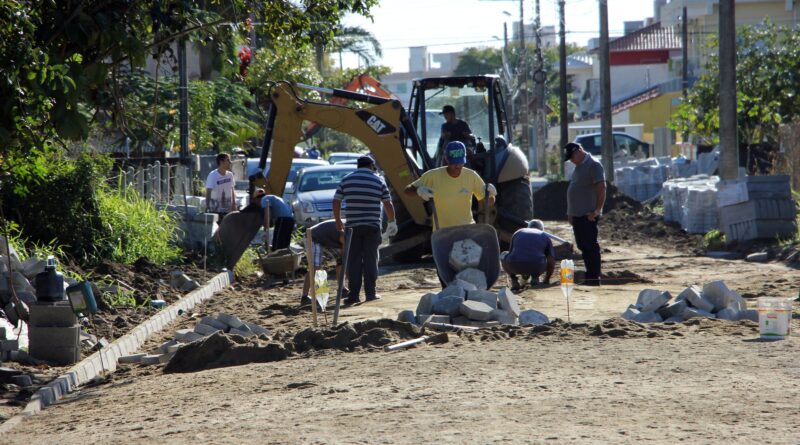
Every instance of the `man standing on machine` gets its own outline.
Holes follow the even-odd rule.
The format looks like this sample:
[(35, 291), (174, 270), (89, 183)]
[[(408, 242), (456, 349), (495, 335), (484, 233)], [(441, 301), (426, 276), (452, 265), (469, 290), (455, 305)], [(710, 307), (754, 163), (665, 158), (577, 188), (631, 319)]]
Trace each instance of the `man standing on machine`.
[(451, 105), (445, 105), (440, 113), (444, 118), (446, 122), (442, 123), (437, 153), (442, 153), (442, 151), (447, 144), (453, 141), (461, 141), (466, 147), (472, 144), (472, 130), (466, 122), (456, 117), (455, 108)]

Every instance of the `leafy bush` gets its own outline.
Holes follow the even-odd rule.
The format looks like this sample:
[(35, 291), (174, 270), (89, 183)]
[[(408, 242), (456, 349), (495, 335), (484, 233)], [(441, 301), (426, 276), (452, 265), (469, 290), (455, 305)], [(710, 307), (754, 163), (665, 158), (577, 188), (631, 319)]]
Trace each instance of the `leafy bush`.
[(704, 235), (704, 245), (707, 250), (725, 250), (726, 246), (726, 239), (724, 234), (715, 228)]

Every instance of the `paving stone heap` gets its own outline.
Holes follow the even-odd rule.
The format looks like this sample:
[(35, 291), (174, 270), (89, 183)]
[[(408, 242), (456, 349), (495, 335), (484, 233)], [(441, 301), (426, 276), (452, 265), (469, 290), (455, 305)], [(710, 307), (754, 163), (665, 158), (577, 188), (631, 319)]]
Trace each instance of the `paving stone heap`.
[(167, 341), (161, 344), (156, 351), (149, 353), (138, 353), (126, 356), (120, 357), (119, 363), (139, 363), (147, 365), (156, 365), (166, 363), (174, 356), (177, 351), (188, 344), (198, 341), (217, 333), (236, 335), (247, 338), (265, 335), (270, 335), (269, 330), (257, 324), (241, 320), (233, 314), (220, 313), (216, 317), (208, 316), (201, 317), (193, 329), (182, 329), (175, 331), (173, 339)]
[(758, 315), (756, 310), (748, 310), (746, 302), (742, 296), (727, 287), (723, 280), (706, 283), (702, 288), (695, 285), (689, 286), (674, 298), (669, 292), (655, 289), (645, 289), (640, 292), (636, 304), (631, 304), (622, 315), (624, 319), (643, 323), (666, 322), (681, 322), (696, 317), (714, 318), (732, 321), (745, 320), (758, 321)]

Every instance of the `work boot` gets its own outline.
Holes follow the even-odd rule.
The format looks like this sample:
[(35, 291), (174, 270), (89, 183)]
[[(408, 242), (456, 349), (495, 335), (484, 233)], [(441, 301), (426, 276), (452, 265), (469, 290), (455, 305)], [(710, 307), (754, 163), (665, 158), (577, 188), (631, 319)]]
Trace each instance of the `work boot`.
[(376, 294), (377, 295), (375, 295), (371, 297), (367, 297), (366, 300), (367, 302), (379, 300), (381, 299), (381, 296)]
[(514, 291), (518, 291), (522, 290), (523, 286), (520, 284), (516, 275), (512, 275), (510, 276), (511, 282), (511, 290)]

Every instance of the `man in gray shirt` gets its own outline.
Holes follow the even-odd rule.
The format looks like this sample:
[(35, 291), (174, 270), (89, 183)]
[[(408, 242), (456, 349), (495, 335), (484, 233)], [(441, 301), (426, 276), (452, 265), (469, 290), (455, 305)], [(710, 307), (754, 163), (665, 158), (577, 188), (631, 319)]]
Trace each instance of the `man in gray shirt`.
[(579, 143), (568, 143), (565, 147), (565, 161), (571, 161), (576, 166), (569, 183), (567, 194), (567, 216), (572, 227), (577, 246), (581, 251), (586, 270), (584, 285), (599, 286), (601, 273), (601, 258), (600, 247), (597, 240), (598, 232), (598, 222), (601, 216), (606, 196), (606, 186), (603, 166), (581, 147)]

